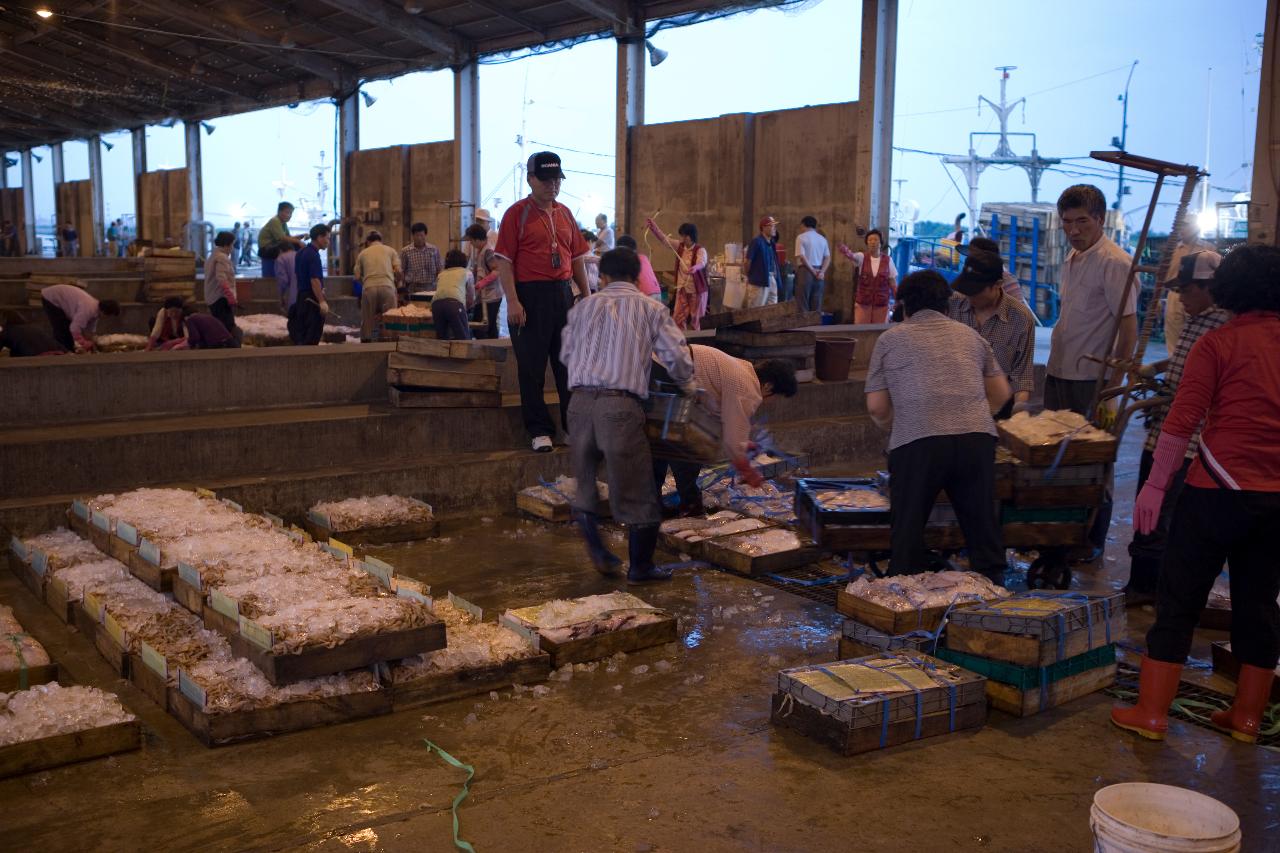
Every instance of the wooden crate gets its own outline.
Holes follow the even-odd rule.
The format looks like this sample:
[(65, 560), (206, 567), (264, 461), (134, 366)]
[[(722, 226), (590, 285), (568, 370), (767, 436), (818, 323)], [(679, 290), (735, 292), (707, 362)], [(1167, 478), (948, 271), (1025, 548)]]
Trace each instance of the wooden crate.
[(31, 559), (24, 559), (11, 552), (7, 555), (10, 569), (37, 598), (44, 601), (45, 576), (38, 573), (34, 567)]
[(143, 555), (140, 549), (135, 548), (128, 556), (127, 565), (131, 574), (156, 591), (167, 592), (172, 590), (177, 571), (176, 567), (164, 567), (152, 562)]
[(931, 651), (935, 645), (934, 640), (920, 632), (909, 632), (903, 635), (891, 635), (853, 619), (844, 619), (839, 644), (839, 657), (843, 660), (896, 651), (918, 653)]
[(714, 341), (744, 347), (765, 349), (784, 348), (801, 348), (808, 347), (810, 356), (817, 340), (817, 333), (802, 331), (789, 331), (764, 333), (754, 332), (728, 327), (716, 328)]
[(1055, 469), (1022, 465), (1018, 465), (1014, 471), (1012, 486), (1012, 503), (1018, 507), (1066, 507), (1097, 506), (1103, 499), (1107, 475), (1106, 465), (1099, 463), (1087, 465), (1064, 465)]
[(86, 636), (91, 638), (98, 652), (119, 677), (127, 678), (129, 674), (130, 657), (122, 632), (116, 624), (113, 628), (108, 625), (108, 620), (115, 623), (108, 613), (104, 620), (94, 622), (90, 616), (82, 630)]
[[(1059, 464), (1069, 466), (1115, 462), (1118, 444), (1115, 436), (1107, 435), (1088, 440), (1074, 438), (1068, 442), (1067, 447)], [(1048, 467), (1054, 464), (1060, 450), (1060, 443), (1031, 445), (1017, 435), (1009, 431), (1001, 421), (996, 423), (1001, 444), (1023, 463), (1038, 467)]]
[[(334, 537), (347, 545), (379, 545), (392, 543), (413, 541), (437, 536), (439, 532), (439, 521), (432, 516), (430, 520), (338, 531), (331, 529), (329, 519), (310, 510), (303, 522), (304, 529), (318, 542), (327, 542)], [(416, 501), (423, 506), (427, 506), (420, 501)]]
[(225, 713), (208, 713), (177, 688), (169, 688), (167, 705), (170, 713), (204, 745), (213, 747), (383, 715), (391, 712), (391, 693), (385, 689), (369, 692), (292, 702), (266, 708)]
[(437, 673), (408, 681), (395, 683), (390, 687), (393, 711), (398, 712), (450, 700), (502, 690), (516, 684), (532, 684), (546, 681), (552, 669), (551, 656), (543, 651), (529, 657), (477, 668)]
[(425, 626), (352, 639), (336, 647), (309, 647), (295, 653), (281, 654), (264, 650), (235, 631), (229, 630), (229, 625), (219, 620), (210, 625), (206, 618), (206, 626), (219, 630), (226, 636), (234, 654), (249, 660), (257, 666), (272, 685), (280, 686), (298, 681), (365, 667), (381, 662), (407, 657), (443, 648), (447, 645), (444, 622), (436, 622)]
[(0, 778), (46, 770), (78, 762), (134, 750), (141, 747), (141, 724), (135, 720), (0, 747)]
[[(1238, 681), (1241, 664), (1232, 652), (1230, 641), (1213, 641), (1211, 645), (1211, 652), (1213, 671), (1234, 683)], [(1273, 681), (1270, 693), (1270, 701), (1274, 703), (1280, 702), (1280, 666), (1276, 666), (1277, 678)]]
[(789, 300), (782, 303), (735, 310), (705, 315), (700, 326), (705, 329), (731, 327), (743, 331), (759, 333), (777, 332), (819, 325), (821, 321), (821, 311), (801, 312), (797, 303)]
[[(669, 551), (687, 554), (695, 559), (704, 559), (704, 544), (717, 537), (709, 536), (695, 542), (691, 542), (677, 537), (673, 532), (664, 532), (660, 530), (659, 539), (660, 544)], [(757, 530), (767, 529), (779, 526), (767, 519), (755, 518), (744, 515), (730, 521), (735, 522), (749, 519), (762, 525)]]
[(449, 341), (430, 338), (406, 338), (397, 342), (397, 352), (415, 355), (439, 358), (487, 360), (497, 362), (505, 362), (510, 351), (508, 346), (480, 343), (473, 341)]
[[(791, 728), (826, 744), (845, 756), (881, 749), (916, 740), (981, 727), (986, 721), (985, 678), (924, 654), (884, 653), (817, 666), (799, 667), (779, 672), (776, 692), (772, 696), (771, 720), (774, 724)], [(883, 693), (872, 688), (860, 689), (859, 678), (864, 669), (869, 676), (873, 669), (887, 669), (917, 685), (917, 690)], [(815, 672), (836, 676), (815, 685), (804, 681)]]
[(619, 652), (630, 653), (652, 647), (674, 642), (678, 639), (678, 632), (675, 618), (670, 616), (662, 620), (588, 638), (557, 643), (544, 636), (540, 637), (540, 647), (550, 655), (552, 668), (558, 668), (566, 665), (601, 660)]
[(128, 681), (164, 710), (169, 710), (169, 686), (166, 674), (160, 674), (147, 663), (143, 656), (137, 653), (130, 653), (128, 672)]
[(799, 547), (791, 550), (759, 555), (752, 555), (732, 547), (745, 538), (771, 528), (764, 528), (760, 531), (751, 531), (707, 539), (702, 544), (702, 559), (747, 577), (777, 572), (810, 564), (821, 557), (821, 549), (807, 543), (801, 538)]
[(410, 388), (401, 388), (393, 385), (388, 388), (391, 405), (401, 408), (501, 408), (503, 401), (501, 392), (494, 391), (427, 391)]
[(77, 602), (69, 600), (69, 593), (65, 583), (56, 577), (51, 576), (45, 590), (45, 603), (63, 623), (71, 625), (75, 623), (75, 613), (78, 609)]
[(27, 278), (25, 286), (28, 307), (42, 307), (42, 290), (47, 287), (60, 284), (69, 284), (87, 290), (88, 283), (85, 279), (72, 276), (58, 275), (43, 275), (33, 274)]
[(410, 388), (423, 388), (443, 390), (477, 391), (494, 393), (500, 390), (500, 377), (479, 375), (455, 371), (410, 369), (388, 367), (387, 382), (391, 385)]
[(26, 689), (33, 686), (50, 683), (58, 680), (58, 668), (56, 663), (51, 662), (48, 664), (26, 667), (25, 672), (21, 669), (0, 671), (0, 692), (12, 692)]
[(1017, 666), (944, 648), (938, 649), (937, 656), (987, 678), (987, 695), (993, 707), (1015, 716), (1031, 716), (1114, 684), (1117, 670), (1115, 645), (1107, 645), (1046, 667)]
[(948, 605), (902, 611), (896, 611), (874, 602), (849, 593), (846, 587), (841, 587), (837, 592), (837, 611), (862, 624), (892, 637), (915, 631), (935, 632), (949, 608), (954, 611), (966, 605), (958, 604), (953, 608)]
[(1101, 594), (1038, 592), (1014, 593), (1010, 598), (952, 611), (944, 641), (945, 648), (1021, 666), (1048, 666), (1120, 640), (1126, 627), (1123, 593)]
[(183, 607), (203, 619), (208, 608), (205, 602), (205, 595), (201, 589), (189, 583), (179, 576), (175, 575), (172, 581), (172, 591), (176, 602)]
[[(530, 493), (535, 486), (517, 493), (516, 498), (517, 509), (542, 520), (561, 523), (570, 521), (572, 516), (572, 507), (567, 501), (563, 503), (558, 502), (549, 503), (536, 494)], [(599, 500), (595, 514), (599, 518), (612, 518), (611, 509), (608, 500)]]

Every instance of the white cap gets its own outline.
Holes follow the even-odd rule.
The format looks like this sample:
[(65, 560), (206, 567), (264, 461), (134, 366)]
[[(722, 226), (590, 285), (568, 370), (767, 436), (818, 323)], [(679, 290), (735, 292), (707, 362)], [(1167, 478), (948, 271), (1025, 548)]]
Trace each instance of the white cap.
[(478, 208), (475, 213), (475, 219), (479, 221), (492, 222), (493, 218), (489, 211), (484, 208)]
[(1177, 277), (1180, 281), (1197, 281), (1212, 280), (1223, 256), (1214, 251), (1202, 251), (1184, 257), (1181, 262)]

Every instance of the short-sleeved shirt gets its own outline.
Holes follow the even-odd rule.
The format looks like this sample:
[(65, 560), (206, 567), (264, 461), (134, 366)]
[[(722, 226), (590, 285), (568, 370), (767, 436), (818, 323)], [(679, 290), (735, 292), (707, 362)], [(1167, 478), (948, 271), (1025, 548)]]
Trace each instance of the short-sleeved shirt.
[(324, 271), (318, 247), (313, 244), (309, 244), (304, 248), (297, 252), (295, 260), (295, 272), (297, 292), (296, 299), (314, 298), (312, 291), (312, 279), (320, 279), (323, 287)]
[(431, 243), (425, 243), (423, 247), (416, 247), (411, 243), (402, 248), (400, 258), (403, 277), (406, 288), (414, 290), (433, 290), (436, 286), (436, 279), (443, 267), (439, 249)]
[(647, 296), (659, 296), (662, 291), (661, 286), (648, 255), (639, 254), (640, 272), (636, 284), (641, 293)]
[(379, 241), (371, 244), (361, 251), (356, 260), (353, 273), (365, 288), (382, 286), (395, 287), (395, 273), (401, 269), (399, 252)]
[(986, 395), (985, 378), (1004, 374), (989, 345), (976, 331), (935, 311), (926, 309), (911, 315), (907, 320), (884, 331), (877, 340), (872, 355), (865, 385), (865, 392), (888, 390), (893, 407), (893, 421), (889, 444), (890, 450), (927, 437), (976, 433), (997, 434)]
[(1101, 359), (1111, 355), (1112, 335), (1116, 318), (1133, 314), (1136, 310), (1138, 286), (1130, 288), (1127, 300), (1122, 302), (1132, 258), (1111, 240), (1103, 236), (1090, 248), (1081, 252), (1073, 249), (1064, 262), (1059, 286), (1060, 304), (1059, 317), (1052, 332), (1048, 369), (1049, 376), (1067, 380), (1096, 380), (1105, 367), (1102, 363), (1084, 358), (1088, 355)]
[(464, 267), (451, 267), (442, 271), (437, 278), (435, 295), (432, 300), (453, 299), (459, 301), (465, 305), (474, 300), (474, 284), (469, 270)]
[(602, 251), (606, 251), (614, 249), (616, 245), (616, 240), (614, 228), (607, 226), (600, 230), (597, 236), (597, 242), (603, 246)]
[(1014, 392), (1034, 392), (1034, 380), (1035, 318), (1021, 301), (1005, 294), (992, 316), (979, 327), (976, 313), (968, 299), (958, 293), (953, 293), (947, 316), (977, 331), (991, 346), (997, 362), (1010, 380)]
[(204, 267), (204, 281), (203, 290), (205, 304), (211, 304), (219, 299), (226, 298), (230, 303), (235, 303), (235, 269), (229, 255), (220, 250), (216, 249), (207, 256)]
[(287, 225), (276, 216), (271, 218), (258, 232), (258, 243), (259, 251), (272, 247), (289, 237), (289, 231)]
[[(590, 249), (573, 216), (564, 205), (555, 202), (550, 210), (541, 210), (530, 197), (526, 197), (508, 208), (502, 218), (495, 255), (511, 262), (516, 282), (551, 281), (567, 281), (572, 279), (573, 261), (586, 256)], [(552, 265), (552, 256), (559, 253), (560, 261), (558, 268)]]
[(795, 253), (798, 258), (803, 257), (809, 266), (815, 271), (821, 270), (823, 262), (831, 253), (827, 239), (816, 230), (808, 230), (797, 235), (795, 245)]

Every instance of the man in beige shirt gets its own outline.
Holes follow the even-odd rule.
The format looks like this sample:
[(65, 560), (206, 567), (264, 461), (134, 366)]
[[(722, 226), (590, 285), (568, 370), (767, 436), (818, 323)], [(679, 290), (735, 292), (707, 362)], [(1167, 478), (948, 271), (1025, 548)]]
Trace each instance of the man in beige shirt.
[(366, 246), (357, 257), (353, 270), (353, 276), (362, 283), (361, 312), (361, 342), (371, 342), (380, 322), (383, 313), (396, 307), (397, 303), (396, 288), (401, 279), (402, 271), (398, 252), (382, 242), (381, 234), (376, 230), (370, 232), (366, 239)]

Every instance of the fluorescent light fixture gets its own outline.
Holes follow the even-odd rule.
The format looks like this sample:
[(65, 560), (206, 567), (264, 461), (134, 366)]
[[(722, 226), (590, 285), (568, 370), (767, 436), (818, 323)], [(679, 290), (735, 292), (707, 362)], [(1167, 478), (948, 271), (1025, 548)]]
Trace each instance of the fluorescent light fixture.
[(53, 17), (54, 13), (47, 8), (43, 7), (37, 9), (35, 13), (39, 18), (47, 20)]

